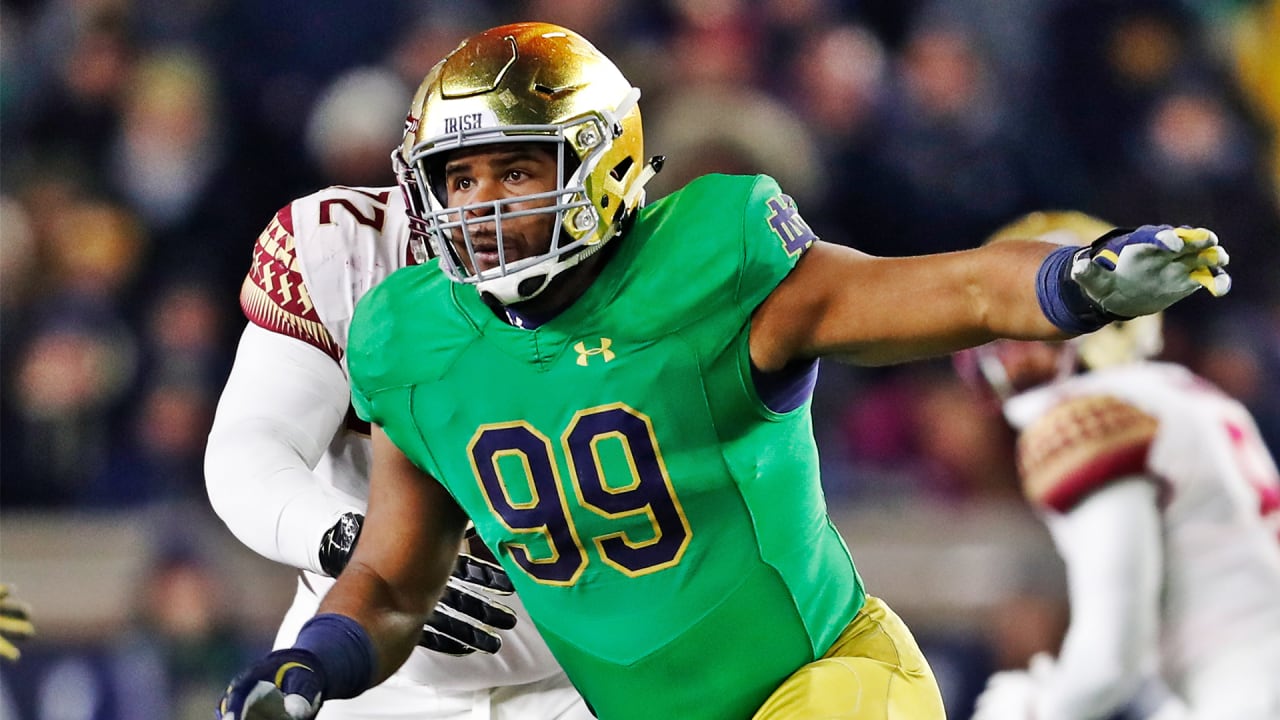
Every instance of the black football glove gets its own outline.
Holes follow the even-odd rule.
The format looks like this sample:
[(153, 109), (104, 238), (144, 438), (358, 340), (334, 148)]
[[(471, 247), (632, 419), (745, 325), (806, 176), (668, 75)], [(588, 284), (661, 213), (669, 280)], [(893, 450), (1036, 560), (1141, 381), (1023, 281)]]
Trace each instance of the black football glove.
[(453, 655), (466, 655), (477, 651), (493, 654), (501, 648), (501, 638), (494, 630), (509, 630), (515, 626), (517, 618), (510, 608), (494, 600), (492, 595), (511, 595), (514, 591), (510, 579), (472, 529), (467, 530), (467, 548), (461, 552), (441, 598), (423, 630), (419, 645), (437, 652)]
[[(498, 652), (501, 647), (501, 639), (496, 630), (510, 630), (516, 623), (516, 616), (510, 608), (494, 600), (492, 595), (510, 595), (515, 591), (508, 576), (471, 528), (467, 532), (467, 549), (460, 552), (443, 594), (425, 625), (418, 644), (433, 651), (456, 656), (468, 655), (478, 651), (491, 654)], [(363, 522), (363, 515), (352, 512), (345, 514), (323, 537), (320, 552), (320, 565), (328, 575), (336, 577), (346, 565), (359, 537)]]

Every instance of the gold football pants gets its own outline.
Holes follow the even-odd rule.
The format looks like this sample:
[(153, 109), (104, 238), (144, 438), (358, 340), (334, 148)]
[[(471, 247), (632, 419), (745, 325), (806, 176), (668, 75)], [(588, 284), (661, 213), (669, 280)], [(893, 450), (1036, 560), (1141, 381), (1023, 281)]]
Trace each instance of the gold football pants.
[(785, 680), (770, 696), (754, 716), (755, 720), (945, 720), (945, 712), (939, 688), (924, 656), (905, 624), (886, 604), (868, 595), (865, 604), (823, 657), (802, 667)]

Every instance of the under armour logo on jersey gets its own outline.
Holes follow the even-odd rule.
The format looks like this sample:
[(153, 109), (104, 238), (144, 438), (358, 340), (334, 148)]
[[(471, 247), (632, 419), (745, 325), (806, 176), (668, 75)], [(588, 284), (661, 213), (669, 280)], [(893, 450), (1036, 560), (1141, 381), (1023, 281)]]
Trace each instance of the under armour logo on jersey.
[(784, 248), (789, 256), (797, 255), (818, 239), (815, 233), (808, 224), (800, 215), (794, 201), (789, 195), (780, 194), (766, 201), (772, 212), (768, 219), (771, 228), (781, 241)]
[(601, 338), (600, 339), (600, 347), (588, 348), (584, 341), (580, 341), (575, 344), (573, 349), (578, 353), (577, 364), (580, 366), (587, 366), (591, 356), (600, 355), (605, 363), (612, 361), (616, 356), (614, 352), (610, 349), (612, 342), (611, 338)]

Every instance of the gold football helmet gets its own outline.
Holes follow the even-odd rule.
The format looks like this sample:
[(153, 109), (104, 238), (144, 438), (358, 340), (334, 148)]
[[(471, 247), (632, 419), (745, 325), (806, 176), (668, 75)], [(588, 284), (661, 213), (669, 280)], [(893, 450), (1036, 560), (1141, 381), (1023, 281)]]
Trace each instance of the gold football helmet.
[[(661, 165), (658, 159), (645, 163), (638, 90), (631, 85), (612, 62), (581, 36), (565, 28), (545, 23), (518, 23), (490, 29), (468, 38), (427, 74), (412, 102), (401, 147), (392, 155), (409, 205), (411, 230), (441, 258), (441, 267), (452, 280), (477, 286), (477, 290), (506, 304), (527, 300), (543, 291), (555, 276), (593, 254), (620, 231), (624, 220), (643, 202), (643, 187)], [(441, 170), (450, 153), (461, 148), (509, 142), (548, 142), (559, 161), (559, 186), (556, 191), (448, 208)], [(516, 216), (511, 204), (533, 200), (549, 203), (545, 207), (518, 211), (518, 215), (556, 213), (550, 248), (545, 254), (508, 261), (502, 249), (502, 219)], [(499, 256), (498, 266), (477, 273), (470, 224), (496, 220)]]

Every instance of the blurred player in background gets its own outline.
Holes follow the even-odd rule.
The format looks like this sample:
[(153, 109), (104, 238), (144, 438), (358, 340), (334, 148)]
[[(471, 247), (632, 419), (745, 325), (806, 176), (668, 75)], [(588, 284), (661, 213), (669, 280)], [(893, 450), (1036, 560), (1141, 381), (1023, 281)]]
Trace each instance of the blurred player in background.
[(880, 365), (943, 353), (1003, 336), (1053, 339), (1093, 330), (1116, 317), (1155, 312), (1205, 286), (1218, 295), (1229, 287), (1216, 237), (1209, 230), (1150, 226), (1071, 249), (1031, 241), (916, 258), (878, 258), (817, 239), (793, 202), (769, 176), (706, 175), (648, 206), (643, 189), (661, 163), (644, 155), (638, 94), (609, 59), (576, 33), (547, 23), (520, 23), (472, 35), (427, 75), (413, 102), (400, 157), (413, 225), (438, 258), (397, 272), (363, 297), (351, 322), (348, 360), (356, 409), (375, 423), (368, 523), (350, 564), (289, 649), (276, 651), (236, 677), (222, 701), (221, 717), (310, 718), (323, 701), (355, 695), (398, 668), (445, 581), (468, 517), (505, 567), (554, 653), (600, 718), (942, 718), (944, 711), (936, 682), (912, 635), (886, 604), (867, 594), (823, 500), (809, 409), (819, 356)]
[[(30, 617), (30, 609), (29, 605), (13, 596), (9, 585), (0, 582), (0, 660), (15, 662), (22, 656), (18, 643), (34, 635), (36, 631)], [(0, 674), (0, 718), (18, 718), (17, 710), (3, 676)]]
[[(977, 702), (974, 720), (1088, 720), (1108, 718), (1125, 709), (1136, 716), (1209, 720), (1275, 720), (1280, 717), (1280, 492), (1280, 477), (1247, 409), (1180, 365), (1152, 361), (1163, 345), (1158, 313), (1114, 325), (1063, 343), (998, 341), (955, 355), (960, 374), (1001, 403), (1005, 419), (1019, 432), (1018, 463), (1025, 495), (1046, 524), (1067, 569), (1070, 624), (1057, 659), (1036, 655), (1028, 669), (996, 673)], [(989, 242), (1037, 236), (1067, 244), (1086, 242), (1111, 226), (1074, 211), (1033, 213), (996, 233)]]
[(21, 654), (17, 644), (35, 634), (35, 628), (30, 619), (30, 607), (12, 595), (10, 587), (6, 584), (0, 583), (0, 658), (11, 661), (17, 661)]
[[(211, 504), (229, 528), (246, 545), (267, 558), (299, 569), (297, 592), (279, 630), (275, 645), (288, 648), (344, 567), (360, 535), (368, 492), (371, 453), (369, 427), (352, 414), (345, 362), (348, 327), (355, 304), (365, 292), (396, 269), (425, 259), (412, 256), (402, 190), (392, 187), (331, 187), (294, 201), (279, 211), (257, 240), (251, 269), (242, 289), (241, 304), (248, 321), (218, 408), (206, 450), (206, 481)], [(378, 717), (409, 720), (559, 718), (591, 717), (511, 591), (509, 579), (474, 535), (464, 545), (447, 592), (421, 632), (417, 647), (395, 677), (356, 698), (327, 704), (320, 718), (332, 720)]]

